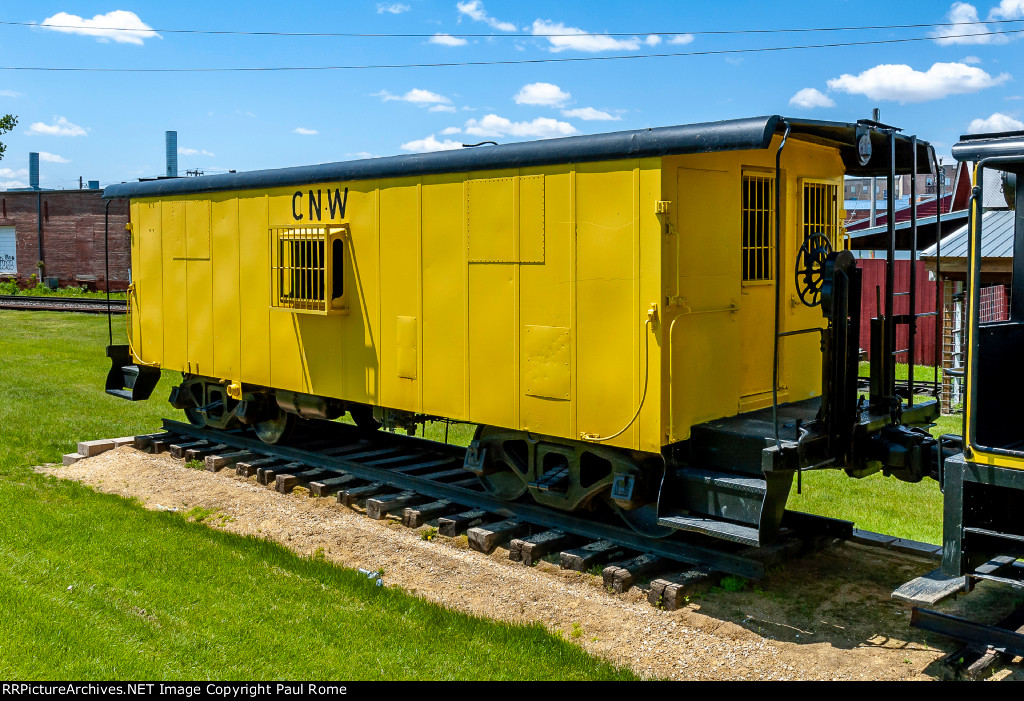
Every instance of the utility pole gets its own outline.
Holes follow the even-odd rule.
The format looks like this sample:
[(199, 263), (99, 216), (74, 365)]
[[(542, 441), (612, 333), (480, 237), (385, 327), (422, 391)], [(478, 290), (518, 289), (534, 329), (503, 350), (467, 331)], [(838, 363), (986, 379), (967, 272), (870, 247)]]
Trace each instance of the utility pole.
[[(870, 182), (871, 191), (869, 228), (874, 228), (876, 225), (876, 217), (877, 211), (876, 207), (877, 201), (877, 194), (876, 190), (877, 186), (877, 181), (876, 177), (872, 176)], [(874, 108), (872, 114), (872, 119), (875, 123), (880, 122), (880, 108)]]

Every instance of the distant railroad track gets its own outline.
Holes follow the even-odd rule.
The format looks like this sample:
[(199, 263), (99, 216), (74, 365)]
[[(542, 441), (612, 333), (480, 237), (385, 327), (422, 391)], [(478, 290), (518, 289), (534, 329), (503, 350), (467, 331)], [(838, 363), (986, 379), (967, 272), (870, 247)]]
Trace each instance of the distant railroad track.
[[(108, 309), (107, 299), (49, 296), (0, 295), (0, 309), (92, 313), (107, 313)], [(111, 299), (108, 304), (110, 312), (116, 314), (126, 314), (127, 301)]]

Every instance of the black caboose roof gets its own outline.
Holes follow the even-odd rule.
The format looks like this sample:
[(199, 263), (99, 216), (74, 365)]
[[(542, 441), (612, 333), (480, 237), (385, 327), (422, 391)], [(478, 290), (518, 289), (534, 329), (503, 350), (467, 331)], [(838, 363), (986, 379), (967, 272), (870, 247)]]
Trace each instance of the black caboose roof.
[[(111, 185), (104, 190), (104, 198), (153, 197), (239, 190), (262, 189), (329, 182), (349, 181), (588, 162), (725, 151), (767, 149), (775, 134), (783, 132), (788, 123), (791, 139), (816, 143), (839, 149), (848, 175), (886, 175), (889, 171), (887, 134), (877, 129), (871, 129), (872, 157), (866, 166), (861, 166), (857, 154), (857, 124), (795, 119), (772, 115), (714, 122), (540, 140), (455, 150), (187, 178), (169, 178)], [(912, 167), (911, 138), (898, 133), (896, 148), (897, 173), (909, 173)], [(934, 152), (928, 142), (918, 141), (918, 172), (930, 172)]]

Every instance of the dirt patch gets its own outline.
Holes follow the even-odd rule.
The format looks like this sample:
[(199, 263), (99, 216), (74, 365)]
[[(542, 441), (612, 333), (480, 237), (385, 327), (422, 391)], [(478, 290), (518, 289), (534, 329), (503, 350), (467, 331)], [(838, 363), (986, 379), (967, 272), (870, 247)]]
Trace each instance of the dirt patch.
[[(597, 575), (563, 571), (548, 561), (529, 568), (509, 561), (503, 548), (488, 556), (467, 549), (464, 538), (423, 540), (419, 533), (390, 520), (374, 521), (330, 499), (310, 499), (304, 489), (287, 496), (227, 471), (218, 473), (189, 469), (167, 455), (149, 455), (126, 447), (64, 467), (39, 468), (40, 472), (85, 483), (100, 491), (139, 499), (147, 508), (188, 512), (212, 527), (280, 542), (302, 556), (321, 552), (332, 562), (353, 568), (384, 569), (384, 583), (473, 614), (514, 622), (538, 621), (595, 654), (629, 667), (645, 677), (665, 679), (932, 679), (945, 674), (938, 661), (955, 644), (909, 628), (910, 607), (889, 597), (897, 585), (934, 567), (932, 562), (845, 542), (771, 571), (767, 578), (737, 591), (716, 590), (692, 600), (683, 610), (668, 612), (653, 608), (638, 589), (619, 595), (607, 593)], [(993, 620), (999, 609), (1010, 606), (1005, 591), (980, 590), (941, 609)], [(1019, 659), (999, 670), (993, 677), (1024, 679), (1024, 667)]]

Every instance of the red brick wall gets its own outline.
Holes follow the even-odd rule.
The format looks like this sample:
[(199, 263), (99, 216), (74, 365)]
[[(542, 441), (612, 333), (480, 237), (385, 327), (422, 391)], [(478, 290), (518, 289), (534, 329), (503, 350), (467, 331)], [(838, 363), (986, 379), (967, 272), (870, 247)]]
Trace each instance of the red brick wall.
[[(87, 284), (92, 289), (106, 289), (104, 262), (104, 212), (106, 204), (100, 190), (56, 190), (38, 192), (12, 191), (0, 192), (0, 226), (15, 226), (15, 232), (19, 281), (26, 285), (31, 274), (40, 275), (35, 263), (40, 260), (38, 237), (37, 196), (42, 214), (44, 277), (58, 277), (60, 286)], [(129, 218), (127, 200), (111, 200), (109, 212), (110, 290), (124, 290), (130, 278), (130, 235), (125, 228)]]

